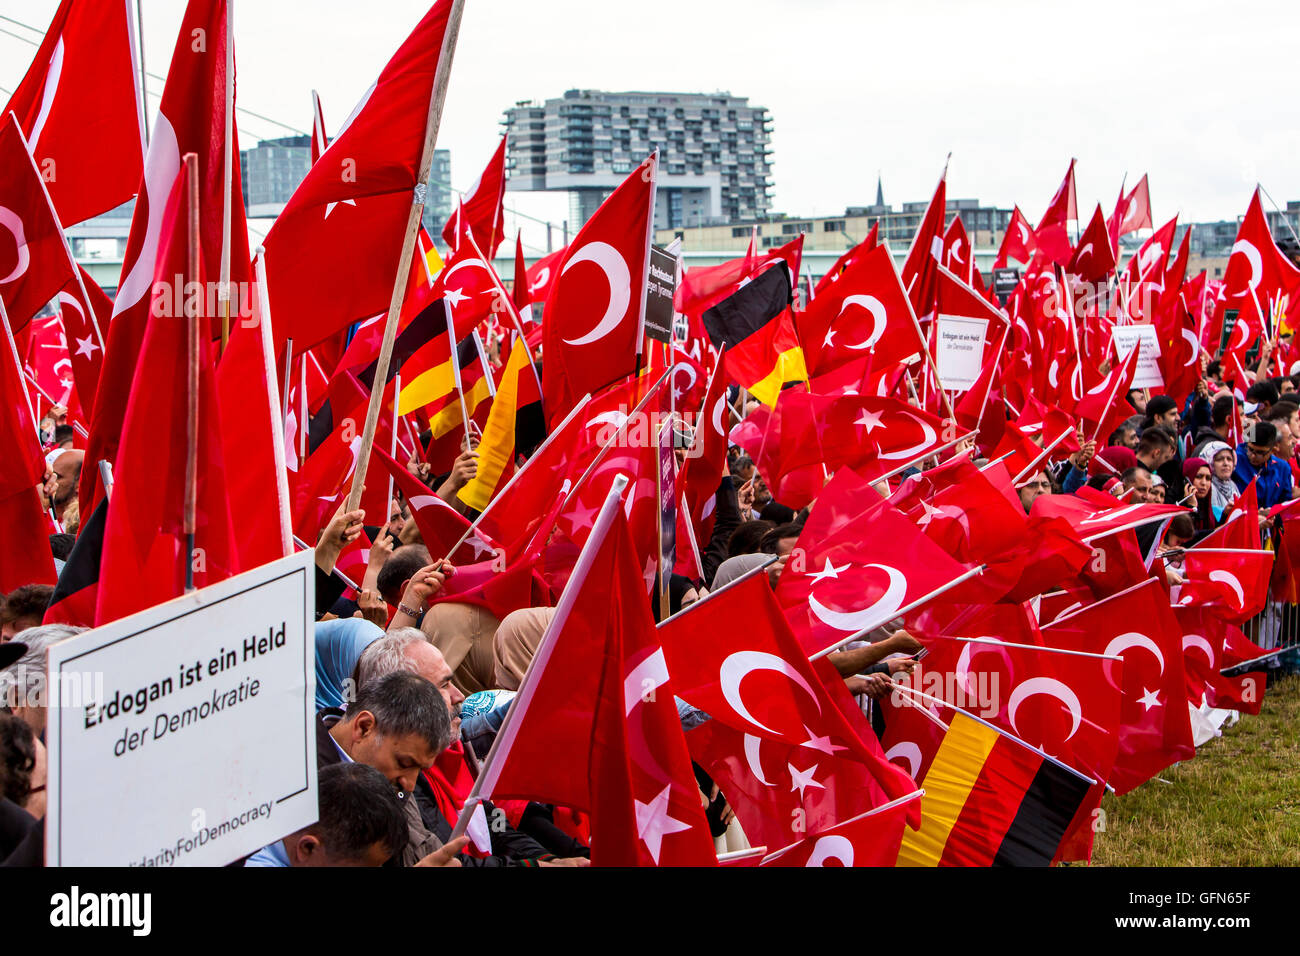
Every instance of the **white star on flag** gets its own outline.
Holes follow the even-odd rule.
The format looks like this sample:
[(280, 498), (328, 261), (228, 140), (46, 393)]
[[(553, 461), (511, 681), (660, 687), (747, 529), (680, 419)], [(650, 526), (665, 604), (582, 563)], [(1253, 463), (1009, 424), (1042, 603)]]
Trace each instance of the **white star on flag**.
[(864, 409), (862, 415), (854, 424), (865, 427), (868, 435), (877, 427), (882, 427), (882, 415), (879, 413), (874, 413)]
[(597, 512), (596, 508), (584, 508), (579, 504), (567, 517), (571, 523), (571, 529), (573, 533), (583, 528), (592, 528), (594, 521), (594, 517)]
[(454, 309), (456, 305), (470, 297), (459, 289), (453, 289), (449, 288), (444, 291), (444, 296), (450, 307)]
[(93, 336), (88, 336), (83, 339), (78, 337), (76, 340), (79, 344), (75, 354), (79, 355), (83, 355), (88, 358), (92, 358), (95, 351), (99, 349), (99, 345), (93, 341)]
[[(835, 745), (831, 743), (829, 736), (818, 736), (810, 729), (805, 725), (805, 732), (809, 734), (809, 740), (799, 745), (820, 751), (829, 755), (833, 755), (835, 751), (846, 750), (846, 747), (839, 745)], [(815, 770), (816, 766), (812, 769)]]
[(649, 804), (634, 799), (636, 822), (639, 837), (645, 844), (656, 865), (659, 861), (663, 836), (691, 829), (689, 825), (670, 816), (668, 812), (671, 784), (669, 784), (653, 798)]
[(943, 516), (945, 512), (940, 508), (932, 506), (928, 502), (922, 501), (921, 503), (925, 513), (917, 520), (918, 527), (925, 527), (930, 523), (935, 515)]
[(647, 564), (643, 576), (648, 591), (654, 586), (657, 568), (654, 556), (647, 557)]
[(810, 576), (810, 584), (820, 581), (827, 578), (838, 579), (838, 572), (848, 569), (849, 563), (837, 567), (833, 565), (829, 558), (826, 557), (823, 569), (815, 573)]
[(476, 535), (472, 535), (467, 539), (466, 543), (474, 548), (474, 558), (477, 559), (482, 553), (493, 553), (493, 548)]
[(1144, 687), (1145, 694), (1139, 699), (1142, 704), (1147, 712), (1154, 706), (1161, 706), (1162, 702), (1159, 699), (1158, 690), (1148, 690)]
[(327, 204), (323, 218), (327, 219), (336, 206), (344, 204), (356, 207), (356, 202), (353, 198), (341, 201), (331, 202)]
[(792, 780), (791, 791), (798, 789), (801, 800), (804, 799), (804, 792), (806, 788), (811, 787), (825, 789), (825, 785), (816, 781), (814, 776), (819, 764), (815, 764), (805, 771), (799, 771), (791, 764), (786, 764)]

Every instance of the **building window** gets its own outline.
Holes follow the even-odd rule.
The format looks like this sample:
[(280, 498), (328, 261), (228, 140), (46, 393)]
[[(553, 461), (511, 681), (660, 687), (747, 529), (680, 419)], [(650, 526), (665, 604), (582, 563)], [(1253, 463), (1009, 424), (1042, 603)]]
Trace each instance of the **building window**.
[(743, 227), (732, 227), (731, 234), (733, 238), (742, 238), (748, 236), (751, 232), (750, 228), (741, 226)]
[(823, 222), (823, 232), (843, 232), (845, 229), (845, 221), (841, 220), (828, 220)]

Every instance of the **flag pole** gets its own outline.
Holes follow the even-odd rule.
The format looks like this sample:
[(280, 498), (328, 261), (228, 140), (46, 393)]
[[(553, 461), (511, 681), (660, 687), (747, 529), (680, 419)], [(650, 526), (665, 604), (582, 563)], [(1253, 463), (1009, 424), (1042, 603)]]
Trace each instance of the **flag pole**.
[[(185, 561), (185, 592), (195, 590), (193, 571), (196, 522), (199, 379), (199, 326), (202, 310), (198, 302), (192, 306), (187, 303), (185, 320), (187, 324), (187, 387), (186, 454), (183, 525), (186, 540)], [(187, 284), (191, 288), (197, 288), (200, 256), (199, 187), (198, 156), (194, 153), (188, 153), (182, 158), (186, 170), (188, 225)]]
[[(471, 450), (472, 440), (469, 415), (463, 390), (463, 386), (459, 362), (458, 348), (451, 311), (444, 298), (443, 302), (450, 353), (450, 360), (454, 383), (459, 402), (466, 439), (466, 450)], [(398, 407), (395, 401), (394, 410)]]
[(628, 484), (628, 478), (620, 473), (615, 478), (557, 605), (553, 616), (524, 675), (517, 693), (485, 758), (448, 841), (453, 841), (465, 833), (478, 803), (491, 796), (505, 759), (517, 734), (519, 725), (525, 720), (535, 687), (545, 670), (556, 643), (577, 601), (577, 594), (593, 566), (597, 555), (621, 505), (622, 496)]
[[(276, 491), (281, 534), (281, 544), (284, 557), (293, 554), (290, 497), (287, 479), (283, 425), (284, 419), (277, 421), (276, 417), (283, 407), (278, 389), (272, 331), (272, 324), (264, 259), (265, 249), (257, 246), (254, 267), (257, 284), (260, 343), (263, 362), (263, 372), (267, 385), (269, 423), (271, 427), (272, 447), (276, 481)], [(303, 431), (306, 426), (303, 422), (299, 430)]]
[[(139, 95), (140, 129), (143, 147), (143, 152), (147, 152), (150, 142), (150, 129), (147, 113), (147, 78), (145, 54), (142, 0), (135, 0), (136, 16), (136, 31), (131, 33), (129, 11), (127, 17), (129, 38), (134, 47), (138, 49), (138, 65), (133, 55), (133, 68), (139, 70), (137, 91)], [(133, 53), (137, 52), (134, 48)]]
[(232, 244), (232, 155), (234, 96), (234, 0), (226, 0), (225, 74), (224, 107), (222, 242), (219, 271), (218, 294), (218, 307), (221, 320), (220, 337), (220, 354), (224, 355), (229, 340), (230, 328), (230, 283)]
[(1043, 460), (1049, 453), (1063, 441), (1074, 431), (1074, 427), (1072, 426), (1064, 432), (1043, 449), (1041, 453), (1033, 459), (1029, 465), (1015, 476), (1013, 477), (1011, 482), (1013, 486), (1028, 474), (1032, 474), (1039, 462)]
[(465, 0), (452, 0), (431, 93), (419, 171), (395, 275), (392, 294), (385, 324), (381, 350), (376, 363), (374, 382), (381, 386), (372, 388), (355, 471), (345, 510), (354, 511), (359, 505), (384, 391), (382, 384), (387, 381), (400, 313), (417, 234), (424, 208), (426, 191), (452, 63)]

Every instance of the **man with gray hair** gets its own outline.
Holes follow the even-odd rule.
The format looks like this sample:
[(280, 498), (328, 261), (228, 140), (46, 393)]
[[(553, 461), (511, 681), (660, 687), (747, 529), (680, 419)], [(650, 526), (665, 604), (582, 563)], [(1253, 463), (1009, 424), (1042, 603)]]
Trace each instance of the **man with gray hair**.
[(0, 671), (0, 706), (26, 722), (38, 738), (43, 737), (47, 720), (46, 651), (52, 645), (85, 632), (89, 628), (58, 624), (50, 624), (26, 629), (15, 635), (14, 642), (23, 645), (26, 649), (22, 656)]
[[(357, 664), (358, 683), (365, 688), (395, 673), (415, 673), (434, 685), (442, 695), (450, 716), (451, 744), (441, 749), (435, 760), (418, 775), (412, 791), (423, 825), (443, 842), (448, 839), (467, 794), (475, 755), (466, 750), (459, 736), (460, 721), (459, 712), (465, 697), (452, 681), (453, 673), (442, 654), (418, 628), (396, 628), (366, 648)], [(490, 803), (483, 806), (487, 818), (497, 821), (485, 832), (478, 832), (477, 842), (482, 841), (481, 850), (486, 852), (490, 844), (491, 854), (485, 857), (461, 855), (461, 862), (472, 867), (587, 865), (586, 848), (570, 840), (561, 848), (566, 856), (560, 858), (532, 837), (509, 826)]]

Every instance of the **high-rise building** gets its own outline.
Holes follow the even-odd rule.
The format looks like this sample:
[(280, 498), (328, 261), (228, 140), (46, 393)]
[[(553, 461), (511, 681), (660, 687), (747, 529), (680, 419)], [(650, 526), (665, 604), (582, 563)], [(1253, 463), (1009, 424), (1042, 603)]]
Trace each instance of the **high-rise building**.
[(240, 158), (242, 182), (246, 214), (251, 217), (273, 217), (279, 214), (311, 167), (311, 136), (291, 136), (275, 139), (261, 140), (255, 147), (241, 151)]
[(707, 94), (568, 90), (563, 97), (539, 102), (522, 101), (506, 111), (508, 189), (569, 191), (572, 227), (584, 223), (600, 204), (656, 147), (661, 151), (655, 228), (675, 228), (763, 218), (769, 209), (771, 121), (765, 108), (749, 105), (748, 98), (723, 93)]
[[(244, 204), (247, 216), (254, 218), (278, 216), (311, 167), (311, 138), (307, 136), (292, 136), (276, 139), (261, 140), (254, 148), (241, 151), (240, 159)], [(431, 170), (424, 217), (425, 225), (433, 231), (440, 230), (453, 208), (450, 181), (450, 154), (448, 150), (435, 150)]]
[(450, 217), (455, 207), (451, 185), (451, 163), (449, 150), (435, 149), (432, 162), (422, 223), (431, 236), (437, 237), (445, 223)]

